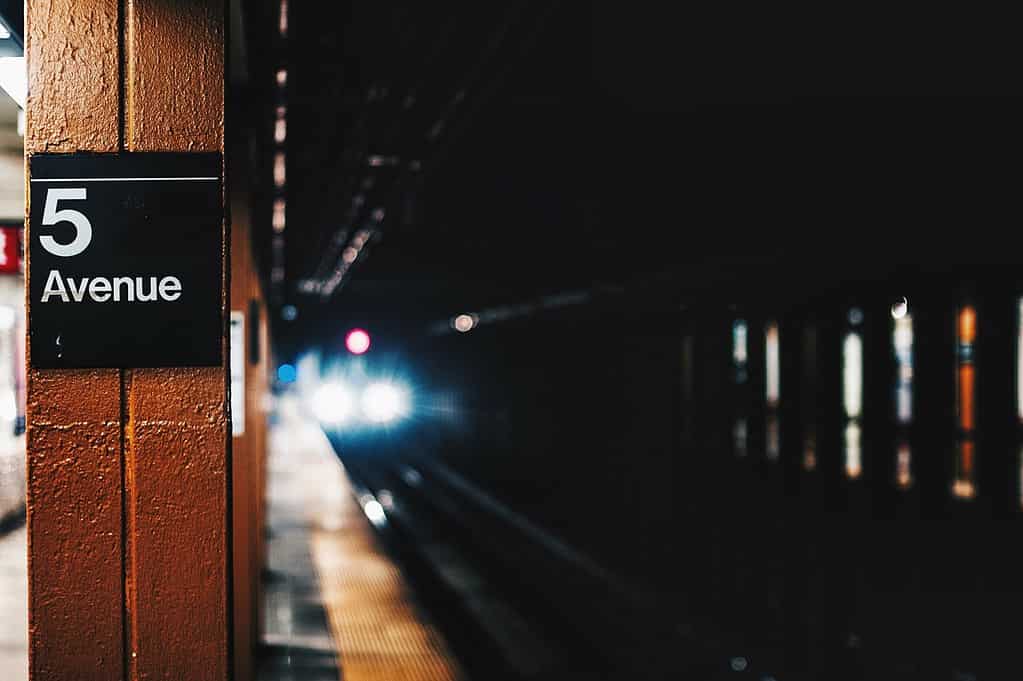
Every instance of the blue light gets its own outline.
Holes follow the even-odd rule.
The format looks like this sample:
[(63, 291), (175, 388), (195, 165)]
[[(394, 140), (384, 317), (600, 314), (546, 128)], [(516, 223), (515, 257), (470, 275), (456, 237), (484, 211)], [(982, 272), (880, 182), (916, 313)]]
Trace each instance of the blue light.
[(296, 380), (297, 374), (295, 367), (290, 364), (282, 364), (278, 369), (277, 374), (278, 380), (283, 383), (291, 383)]

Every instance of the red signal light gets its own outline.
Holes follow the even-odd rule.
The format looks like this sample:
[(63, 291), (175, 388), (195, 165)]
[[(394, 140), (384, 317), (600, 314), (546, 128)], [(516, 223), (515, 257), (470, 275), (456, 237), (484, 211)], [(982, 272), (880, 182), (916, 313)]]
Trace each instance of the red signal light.
[(349, 352), (356, 355), (360, 355), (366, 352), (369, 348), (371, 343), (369, 334), (363, 329), (357, 328), (349, 331), (345, 338), (345, 345)]

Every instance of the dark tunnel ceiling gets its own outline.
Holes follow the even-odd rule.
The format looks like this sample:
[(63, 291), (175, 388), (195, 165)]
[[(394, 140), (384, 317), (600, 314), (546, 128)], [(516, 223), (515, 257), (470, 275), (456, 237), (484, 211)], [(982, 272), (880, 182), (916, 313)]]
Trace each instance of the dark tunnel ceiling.
[[(962, 249), (939, 240), (920, 241), (923, 215), (889, 205), (930, 202), (930, 217), (970, 211), (973, 201), (940, 195), (909, 166), (883, 163), (862, 149), (877, 141), (876, 122), (863, 117), (837, 131), (824, 107), (798, 118), (763, 110), (764, 100), (719, 100), (718, 114), (701, 111), (699, 64), (680, 52), (671, 22), (633, 8), (598, 4), (520, 2), (439, 8), (432, 3), (341, 2), (329, 17), (319, 4), (291, 2), (288, 42), (275, 48), (276, 7), (247, 7), (251, 91), (246, 94), (256, 107), (255, 221), (264, 273), (268, 271), (274, 69), (287, 66), (288, 134), (286, 264), (281, 300), (300, 309), (292, 335), (333, 336), (351, 320), (408, 334), (455, 313), (667, 272), (678, 290), (704, 291), (757, 277), (803, 287), (816, 273), (890, 275), (911, 244), (914, 262)], [(332, 296), (301, 292), (304, 282), (326, 281), (340, 254), (339, 232), (348, 240), (364, 225), (373, 225), (378, 234)], [(934, 149), (926, 124), (915, 121), (918, 140), (907, 134), (893, 150), (920, 165), (946, 162), (949, 149)], [(844, 238), (850, 228), (860, 230), (859, 238)], [(381, 223), (373, 223), (376, 208), (384, 211)]]
[[(354, 2), (346, 15), (325, 21), (321, 10), (306, 3), (292, 3), (285, 60), (288, 70), (288, 289), (291, 297), (301, 279), (314, 277), (330, 237), (346, 222), (356, 196), (366, 198), (356, 224), (380, 207), (387, 210), (379, 245), (358, 268), (358, 297), (339, 292), (335, 300), (352, 307), (372, 298), (373, 283), (419, 281), (414, 291), (426, 297), (449, 286), (476, 295), (492, 290), (503, 295), (574, 282), (590, 274), (596, 258), (620, 260), (622, 232), (636, 194), (660, 194), (647, 182), (660, 180), (653, 166), (665, 141), (652, 134), (642, 143), (640, 123), (630, 112), (612, 48), (619, 35), (609, 31), (616, 18), (535, 2), (444, 11), (418, 4)], [(615, 129), (634, 129), (626, 138), (607, 134)], [(386, 159), (388, 166), (370, 167), (372, 157)], [(429, 137), (434, 127), (441, 128), (435, 140)]]

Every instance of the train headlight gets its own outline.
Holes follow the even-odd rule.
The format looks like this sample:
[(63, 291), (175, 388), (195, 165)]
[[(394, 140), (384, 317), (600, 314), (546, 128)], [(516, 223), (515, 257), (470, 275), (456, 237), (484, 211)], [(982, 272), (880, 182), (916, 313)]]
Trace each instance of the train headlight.
[(380, 424), (392, 422), (408, 414), (409, 398), (407, 388), (390, 383), (378, 382), (368, 385), (362, 395), (361, 405), (363, 414), (367, 421)]
[(335, 426), (341, 425), (348, 421), (353, 414), (353, 398), (347, 387), (340, 383), (334, 382), (328, 382), (321, 385), (315, 390), (312, 396), (311, 405), (312, 410), (317, 419), (322, 423)]

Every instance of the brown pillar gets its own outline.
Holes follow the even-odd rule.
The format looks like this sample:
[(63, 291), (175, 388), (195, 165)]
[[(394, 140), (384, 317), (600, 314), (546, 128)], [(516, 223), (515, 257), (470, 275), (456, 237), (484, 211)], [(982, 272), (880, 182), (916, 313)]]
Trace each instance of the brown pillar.
[[(229, 676), (230, 475), (226, 367), (183, 369), (36, 370), (29, 356), (28, 407), (30, 674), (35, 681), (54, 679), (159, 679), (224, 680)], [(27, 0), (26, 41), (30, 92), (27, 105), (26, 153), (149, 151), (224, 151), (224, 6), (212, 0)]]
[[(263, 481), (262, 474), (266, 451), (266, 423), (265, 400), (267, 389), (266, 310), (252, 249), (249, 203), (250, 198), (243, 173), (234, 173), (232, 177), (231, 317), (242, 319), (243, 341), (233, 348), (232, 375), (244, 375), (243, 383), (231, 385), (242, 392), (232, 394), (232, 404), (243, 402), (244, 427), (233, 429), (232, 448), (234, 607), (234, 681), (247, 681), (254, 678), (254, 661), (259, 635), (261, 589), (259, 577), (264, 560), (260, 548), (263, 529), (262, 514)], [(239, 426), (242, 416), (236, 411), (233, 415), (234, 425)]]

